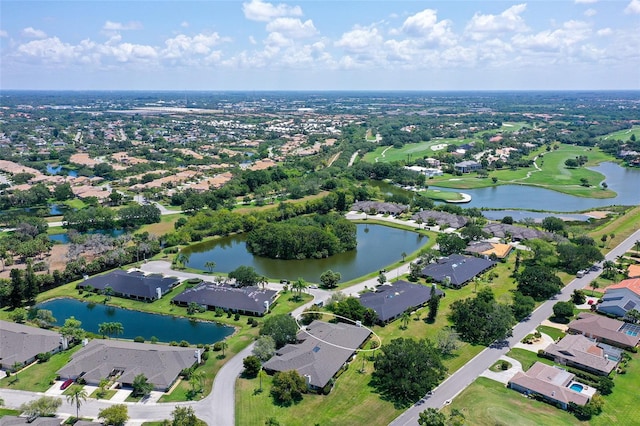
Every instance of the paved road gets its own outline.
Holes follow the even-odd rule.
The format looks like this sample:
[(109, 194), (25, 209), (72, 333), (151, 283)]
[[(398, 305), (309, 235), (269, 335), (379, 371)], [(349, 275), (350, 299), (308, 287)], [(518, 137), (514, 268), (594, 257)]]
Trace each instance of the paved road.
[[(434, 408), (439, 409), (465, 389), (470, 384), (485, 370), (495, 363), (500, 357), (508, 352), (512, 346), (520, 341), (553, 313), (553, 305), (559, 301), (568, 301), (574, 290), (583, 288), (588, 286), (590, 282), (601, 274), (601, 270), (587, 274), (582, 278), (577, 278), (572, 281), (554, 298), (549, 300), (536, 309), (527, 320), (519, 323), (513, 328), (513, 335), (504, 342), (500, 342), (491, 347), (487, 348), (448, 378), (434, 390), (433, 395), (427, 397), (426, 401), (420, 405), (414, 405), (393, 421), (390, 426), (417, 425), (418, 414), (428, 408)], [(605, 260), (614, 260), (633, 247), (635, 241), (640, 240), (640, 229), (633, 234), (613, 249), (605, 256)]]

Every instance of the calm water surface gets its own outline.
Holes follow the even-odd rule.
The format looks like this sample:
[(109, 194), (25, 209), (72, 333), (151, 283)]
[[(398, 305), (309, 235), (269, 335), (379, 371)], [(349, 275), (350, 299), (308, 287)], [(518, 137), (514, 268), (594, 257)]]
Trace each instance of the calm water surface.
[(39, 308), (51, 310), (57, 321), (56, 325), (63, 326), (65, 319), (72, 316), (81, 321), (84, 330), (97, 334), (99, 324), (105, 322), (119, 322), (123, 324), (124, 332), (119, 338), (132, 339), (138, 336), (142, 336), (148, 341), (153, 335), (163, 342), (178, 341), (185, 340), (192, 344), (201, 343), (205, 344), (217, 342), (232, 334), (234, 329), (230, 327), (211, 322), (193, 321), (183, 318), (175, 318), (169, 315), (161, 315), (124, 309), (98, 304), (91, 304), (72, 299), (65, 298), (52, 300), (39, 304)]
[(272, 278), (294, 280), (301, 277), (310, 282), (319, 282), (320, 275), (328, 269), (341, 273), (343, 282), (377, 271), (402, 260), (403, 251), (408, 254), (420, 248), (428, 242), (428, 238), (413, 232), (377, 225), (357, 224), (357, 250), (335, 255), (325, 259), (281, 260), (254, 256), (246, 250), (244, 235), (233, 236), (194, 245), (185, 249), (185, 253), (190, 254), (189, 267), (206, 270), (204, 264), (208, 261), (216, 261), (216, 271), (229, 272), (242, 265), (253, 266), (259, 274)]

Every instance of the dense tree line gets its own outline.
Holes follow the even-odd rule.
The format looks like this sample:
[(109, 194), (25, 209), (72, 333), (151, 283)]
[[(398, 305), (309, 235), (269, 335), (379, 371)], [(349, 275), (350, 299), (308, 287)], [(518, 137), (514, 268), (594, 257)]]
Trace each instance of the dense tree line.
[(92, 229), (99, 230), (118, 228), (134, 228), (145, 224), (158, 223), (161, 217), (160, 210), (154, 205), (139, 205), (135, 203), (117, 211), (104, 207), (88, 207), (83, 209), (67, 211), (63, 218), (63, 227), (70, 229), (74, 229), (81, 232), (85, 232)]
[(248, 251), (258, 256), (285, 259), (323, 258), (342, 252), (355, 249), (357, 244), (356, 235), (356, 225), (338, 214), (329, 214), (300, 217), (277, 223), (267, 223), (255, 228), (248, 233), (246, 244)]

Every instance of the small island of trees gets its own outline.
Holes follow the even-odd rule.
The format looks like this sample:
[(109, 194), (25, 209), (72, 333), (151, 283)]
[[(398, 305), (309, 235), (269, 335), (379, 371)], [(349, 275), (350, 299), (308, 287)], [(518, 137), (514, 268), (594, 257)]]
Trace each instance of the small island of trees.
[(267, 223), (252, 230), (248, 235), (246, 242), (248, 251), (255, 255), (280, 259), (324, 258), (339, 253), (355, 249), (357, 244), (356, 234), (357, 226), (338, 214), (330, 214), (299, 217), (277, 223)]

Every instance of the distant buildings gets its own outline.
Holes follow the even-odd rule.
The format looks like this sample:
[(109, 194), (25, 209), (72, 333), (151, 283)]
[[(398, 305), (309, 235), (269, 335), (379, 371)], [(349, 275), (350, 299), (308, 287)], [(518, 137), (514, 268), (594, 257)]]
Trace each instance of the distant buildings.
[(468, 223), (468, 218), (463, 216), (441, 211), (433, 210), (423, 210), (413, 215), (411, 219), (416, 220), (420, 219), (424, 223), (431, 224), (435, 224), (441, 227), (460, 229)]
[(398, 215), (405, 212), (409, 210), (409, 206), (395, 203), (380, 202), (374, 201), (358, 201), (351, 206), (351, 211), (357, 211), (364, 212), (370, 214), (383, 214)]

